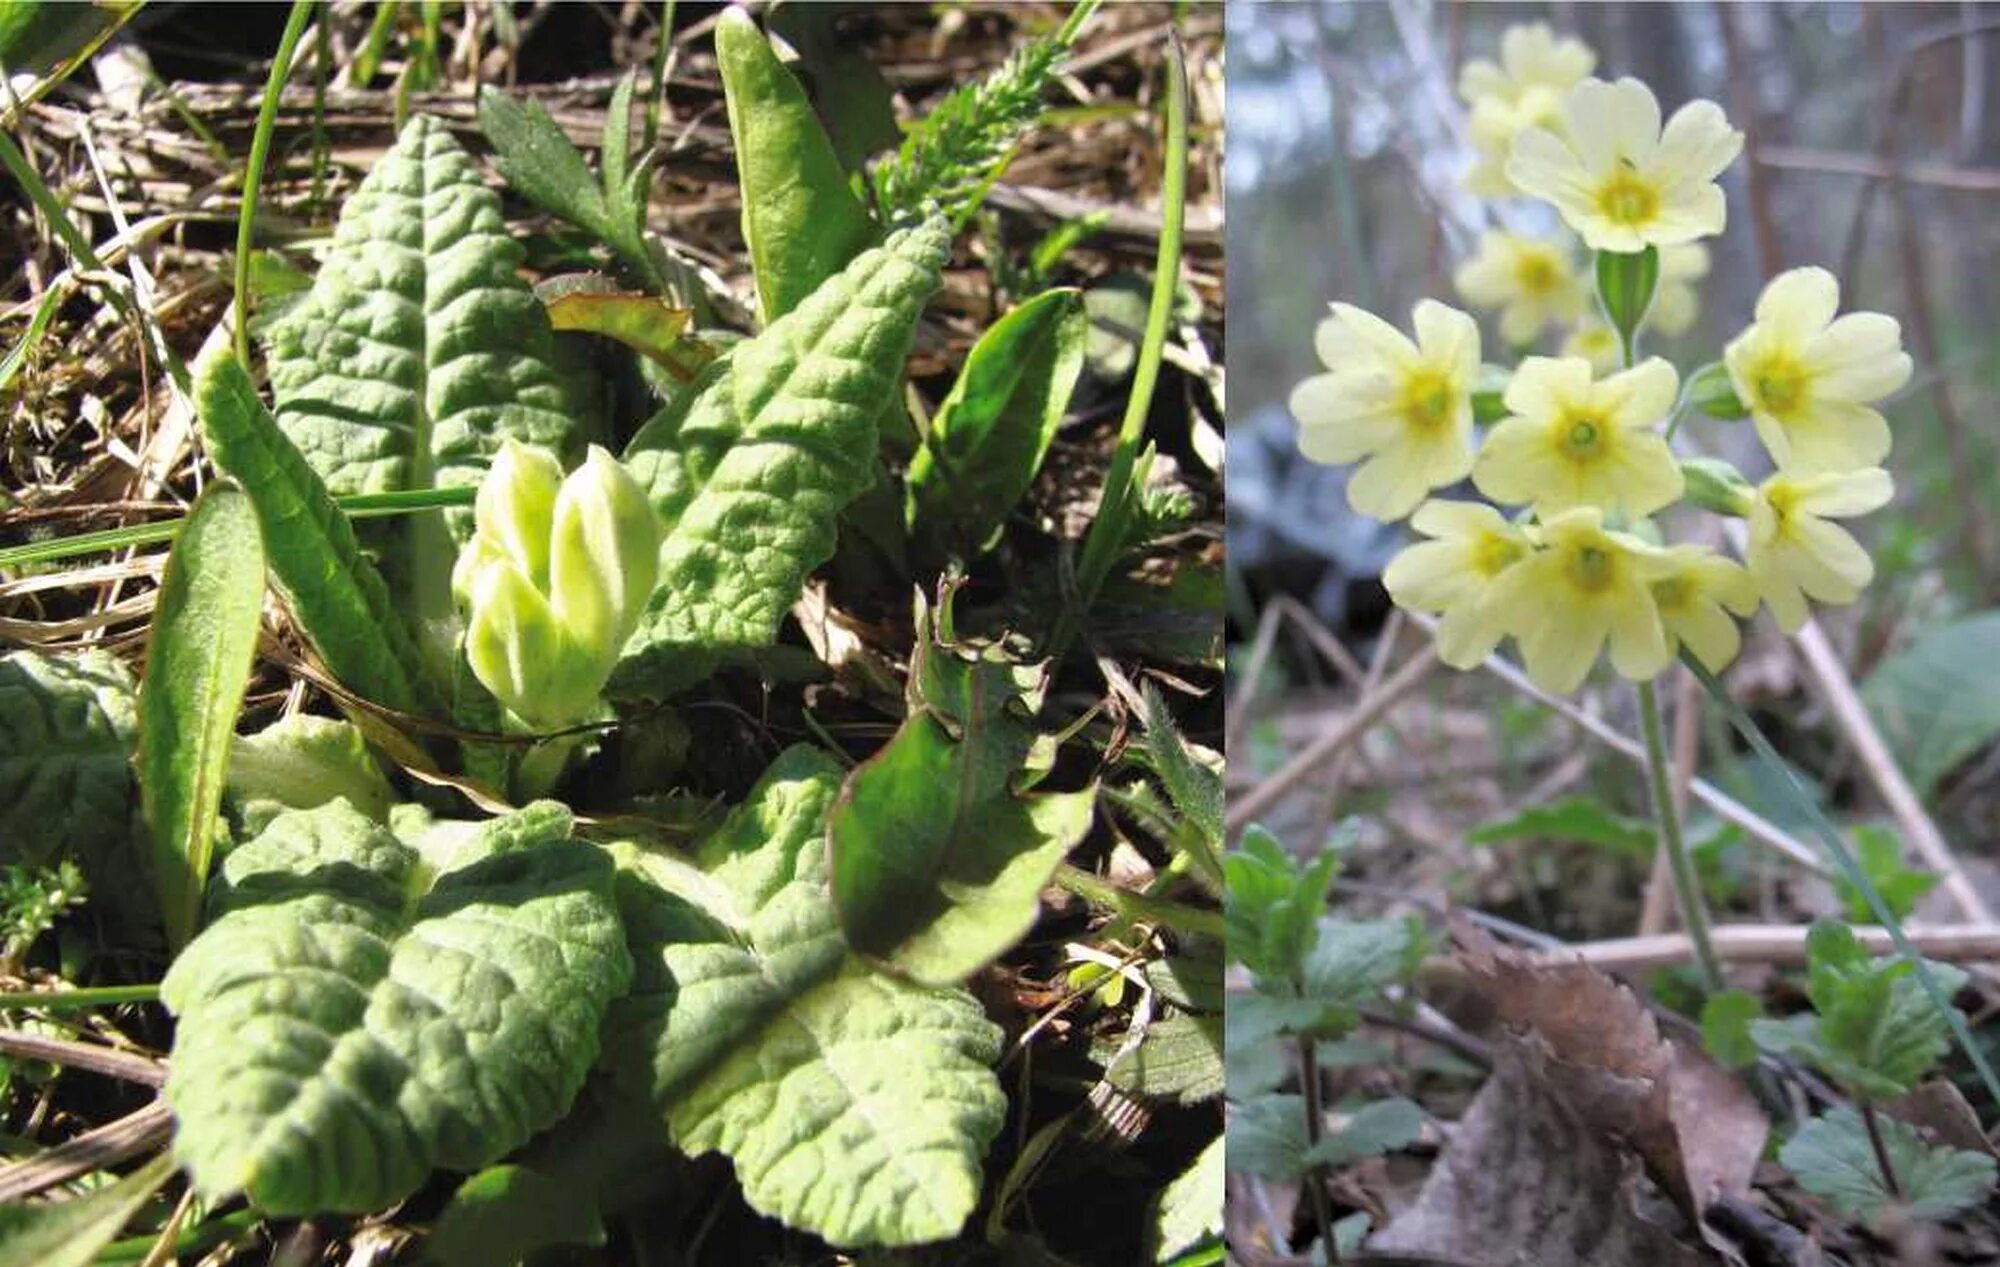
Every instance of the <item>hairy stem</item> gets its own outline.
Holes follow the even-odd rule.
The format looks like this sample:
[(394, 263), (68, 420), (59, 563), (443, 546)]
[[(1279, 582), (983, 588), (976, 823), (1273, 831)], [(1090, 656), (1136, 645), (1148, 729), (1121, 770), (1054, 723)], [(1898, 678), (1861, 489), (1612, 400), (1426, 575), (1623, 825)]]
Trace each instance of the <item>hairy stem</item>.
[[(1320, 1143), (1323, 1132), (1320, 1073), (1317, 1063), (1315, 1039), (1302, 1036), (1298, 1039), (1301, 1084), (1304, 1103), (1306, 1139), (1309, 1151)], [(1322, 1168), (1315, 1164), (1306, 1173), (1303, 1179), (1325, 1256), (1330, 1263), (1340, 1261), (1334, 1233), (1330, 1205), (1323, 1180)]]
[(1720, 962), (1713, 945), (1708, 918), (1693, 861), (1683, 838), (1671, 788), (1670, 761), (1654, 682), (1648, 681), (1636, 684), (1652, 796), (1661, 848), (1667, 855), (1684, 928), (1689, 935), (1707, 992), (1716, 993), (1722, 988)]

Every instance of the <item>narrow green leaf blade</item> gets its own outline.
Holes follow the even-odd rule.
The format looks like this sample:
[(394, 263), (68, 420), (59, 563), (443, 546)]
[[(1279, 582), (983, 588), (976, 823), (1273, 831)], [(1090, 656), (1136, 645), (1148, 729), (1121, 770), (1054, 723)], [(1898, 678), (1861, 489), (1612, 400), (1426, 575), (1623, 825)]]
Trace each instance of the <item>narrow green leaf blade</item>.
[(622, 1086), (654, 1103), (683, 1150), (729, 1155), (751, 1206), (841, 1247), (917, 1245), (956, 1236), (980, 1196), (980, 1159), (1002, 1123), (1006, 1103), (991, 1067), (999, 1052), (999, 1032), (965, 991), (924, 988), (875, 971), (845, 949), (827, 890), (823, 824), (841, 775), (828, 757), (796, 747), (780, 756), (744, 805), (698, 847), (691, 862), (621, 846), (620, 903), (638, 966), (632, 993), (616, 1005), (607, 1033), (607, 1057)]
[(733, 7), (724, 12), (716, 27), (716, 50), (724, 84), (742, 194), (744, 239), (749, 249), (763, 318), (767, 325), (788, 314), (876, 240), (878, 230), (849, 185), (846, 172), (804, 92), (745, 10)]
[(869, 488), (875, 476), (876, 420), (893, 393), (921, 309), (935, 288), (950, 245), (942, 221), (931, 221), (865, 253), (784, 318), (713, 364), (635, 436), (624, 458), (666, 524), (657, 586), (607, 690), (617, 698), (659, 699), (705, 676), (719, 659), (768, 645), (812, 570), (832, 555), (841, 511)]
[(173, 1159), (163, 1153), (129, 1175), (79, 1198), (31, 1204), (17, 1203), (0, 1204), (0, 1267), (88, 1267), (175, 1171)]
[(265, 408), (243, 366), (228, 354), (199, 362), (195, 368), (195, 396), (205, 442), (214, 464), (241, 484), (255, 506), (273, 575), (303, 629), (333, 673), (344, 685), (378, 704), (405, 711), (435, 712), (439, 696), (386, 586), (362, 550), (351, 524), (330, 497), (324, 483)]
[(493, 1163), (563, 1116), (595, 1059), (604, 1011), (630, 982), (631, 964), (613, 900), (611, 866), (601, 850), (569, 840), (570, 816), (560, 805), (541, 802), (465, 834), (435, 831), (425, 854), (338, 800), (319, 809), (287, 812), (226, 858), (209, 925), (171, 966), (160, 995), (179, 1020), (166, 1094), (177, 1120), (175, 1151), (208, 1197), (240, 1191), (273, 1216), (375, 1211), (412, 1193), (435, 1167), (470, 1171)]
[(924, 443), (911, 462), (908, 477), (912, 522), (918, 530), (944, 530), (963, 551), (985, 551), (995, 543), (1009, 514), (1027, 492), (1060, 425), (1082, 366), (1089, 327), (1079, 291), (1054, 289), (1023, 303), (988, 329), (973, 346), (950, 394), (936, 412)]
[[(478, 114), (481, 130), (494, 149), (494, 161), (510, 187), (537, 206), (605, 239), (614, 228), (598, 179), (592, 174), (585, 159), (538, 100), (518, 101), (488, 84), (480, 93)], [(607, 142), (606, 159), (608, 171), (610, 148)]]
[(170, 947), (178, 949), (194, 936), (215, 837), (235, 727), (253, 662), (266, 577), (264, 548), (252, 499), (233, 482), (216, 482), (202, 494), (177, 537), (163, 575), (139, 700), (140, 723), (137, 768), (144, 816), (152, 843), (152, 868)]

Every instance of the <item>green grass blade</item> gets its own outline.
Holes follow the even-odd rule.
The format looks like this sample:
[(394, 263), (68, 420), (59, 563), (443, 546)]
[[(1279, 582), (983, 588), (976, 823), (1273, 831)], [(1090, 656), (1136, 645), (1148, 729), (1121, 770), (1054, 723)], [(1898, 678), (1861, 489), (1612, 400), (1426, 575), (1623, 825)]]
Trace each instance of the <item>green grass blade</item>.
[(307, 22), (314, 8), (314, 0), (295, 0), (270, 71), (257, 118), (245, 173), (238, 229), (234, 279), (236, 354), (247, 365), (250, 360), (249, 331), (250, 259), (261, 180), (268, 157), (282, 89)]
[(1171, 41), (1168, 61), (1167, 138), (1162, 199), (1162, 223), (1147, 319), (1132, 386), (1098, 515), (1092, 523), (1076, 573), (1076, 586), (1052, 640), (1052, 653), (1060, 658), (1091, 608), (1104, 581), (1127, 545), (1133, 508), (1135, 464), (1157, 381), (1180, 275), (1188, 161), (1188, 88), (1184, 53), (1177, 36)]
[(193, 937), (210, 863), (234, 730), (253, 663), (266, 574), (264, 551), (255, 509), (249, 496), (234, 482), (217, 482), (203, 494), (178, 535), (163, 576), (139, 701), (140, 733), (137, 761), (143, 815), (150, 836), (154, 877), (169, 945), (177, 951)]
[(196, 367), (196, 401), (204, 438), (215, 466), (241, 482), (256, 507), (274, 575), (302, 628), (335, 676), (346, 686), (374, 702), (401, 711), (437, 714), (440, 695), (378, 571), (362, 552), (352, 526), (300, 452), (282, 432), (242, 366), (233, 356), (218, 356)]
[(1914, 975), (1947, 1022), (1954, 1037), (1974, 1067), (1987, 1094), (2000, 1105), (2000, 1080), (1961, 1016), (1942, 991), (1926, 963), (1908, 939), (1899, 920), (1839, 832), (1797, 780), (1792, 771), (1754, 722), (1713, 675), (1685, 650), (1680, 657), (1757, 756), (1769, 768), (1776, 784), (1784, 789), (1798, 815), (1807, 822), (1840, 871), (1862, 895), (1899, 956), (1913, 965)]

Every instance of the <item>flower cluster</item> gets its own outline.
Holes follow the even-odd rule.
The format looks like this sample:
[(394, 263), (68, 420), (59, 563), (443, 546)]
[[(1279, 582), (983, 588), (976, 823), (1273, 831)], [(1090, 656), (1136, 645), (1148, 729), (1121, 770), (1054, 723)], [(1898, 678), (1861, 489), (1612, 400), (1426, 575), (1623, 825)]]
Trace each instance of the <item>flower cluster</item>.
[[(1852, 603), (1873, 576), (1870, 557), (1837, 521), (1878, 509), (1891, 498), (1888, 425), (1876, 405), (1907, 382), (1912, 369), (1893, 318), (1865, 311), (1839, 315), (1838, 283), (1825, 269), (1799, 268), (1773, 279), (1721, 359), (1684, 379), (1668, 360), (1636, 355), (1641, 331), (1677, 335), (1692, 329), (1710, 254), (1700, 240), (1724, 230), (1727, 207), (1718, 181), (1743, 144), (1714, 102), (1692, 101), (1665, 119), (1651, 91), (1637, 79), (1594, 80), (1594, 54), (1538, 25), (1508, 31), (1499, 64), (1475, 61), (1460, 79), (1479, 161), (1471, 184), (1500, 196), (1525, 193), (1551, 205), (1584, 248), (1492, 230), (1454, 279), (1467, 302), (1497, 312), (1501, 339), (1521, 358), (1512, 370), (1482, 363), (1480, 328), (1471, 316), (1431, 299), (1416, 305), (1411, 336), (1368, 312), (1336, 302), (1314, 338), (1325, 372), (1301, 382), (1290, 396), (1304, 454), (1322, 463), (1357, 463), (1347, 489), (1354, 510), (1386, 522), (1409, 517), (1421, 539), (1392, 560), (1383, 580), (1399, 606), (1438, 616), (1437, 647), (1446, 663), (1471, 668), (1511, 636), (1536, 683), (1553, 692), (1575, 691), (1605, 650), (1619, 675), (1642, 682), (1661, 672), (1683, 649), (1714, 671), (1738, 654), (1741, 621), (1767, 605), (1781, 629), (1795, 633), (1816, 603)], [(1718, 419), (1749, 418), (1775, 469), (1758, 486), (1716, 459), (1678, 457), (1670, 443), (1680, 418), (1692, 408)], [(1665, 544), (1655, 517), (1679, 504), (1749, 521), (1743, 564), (1700, 544)], [(1468, 478), (1493, 505), (1431, 496)], [(1527, 354), (1551, 327), (1568, 335), (1557, 357)]]
[(468, 613), (464, 652), (475, 675), (515, 717), (535, 728), (552, 729), (588, 720), (600, 709), (600, 692), (655, 585), (661, 524), (642, 488), (612, 455), (594, 444), (579, 467), (566, 477), (553, 453), (507, 440), (481, 484), (474, 503), (475, 533), (460, 553), (451, 579), (455, 596)]

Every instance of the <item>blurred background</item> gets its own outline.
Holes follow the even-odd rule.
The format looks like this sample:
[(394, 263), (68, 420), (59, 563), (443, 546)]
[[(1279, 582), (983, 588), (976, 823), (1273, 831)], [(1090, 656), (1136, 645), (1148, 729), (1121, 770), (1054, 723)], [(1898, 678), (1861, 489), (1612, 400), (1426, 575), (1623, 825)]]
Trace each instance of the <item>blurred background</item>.
[[(1552, 210), (1527, 200), (1484, 201), (1462, 187), (1475, 158), (1456, 84), (1467, 59), (1498, 57), (1502, 33), (1514, 23), (1543, 22), (1595, 50), (1598, 77), (1638, 76), (1652, 86), (1666, 114), (1696, 96), (1717, 101), (1746, 136), (1745, 152), (1724, 177), (1730, 220), (1697, 287), (1698, 315), (1685, 334), (1646, 341), (1686, 373), (1713, 359), (1746, 324), (1763, 281), (1787, 267), (1821, 264), (1841, 277), (1843, 307), (1884, 311), (1900, 319), (1918, 373), (1886, 409), (1896, 433), (1897, 503), (1857, 528), (1878, 562), (1878, 580), (1857, 607), (1820, 613), (1838, 655), (1951, 837), (1989, 837), (2000, 824), (1991, 738), (2000, 722), (1990, 663), (2000, 652), (2000, 619), (1985, 614), (2000, 593), (2000, 419), (2000, 341), (1993, 338), (2000, 251), (2000, 4), (1677, 4), (1673, 5), (1346, 3), (1229, 4), (1228, 166), (1231, 410), (1229, 441), (1232, 681), (1232, 781), (1250, 788), (1345, 710), (1353, 689), (1336, 660), (1343, 649), (1365, 667), (1390, 610), (1377, 576), (1407, 531), (1353, 515), (1343, 497), (1344, 472), (1299, 458), (1286, 393), (1317, 366), (1310, 336), (1333, 299), (1358, 304), (1407, 329), (1411, 305), (1427, 295), (1470, 309), (1451, 280), (1489, 226), (1533, 234), (1557, 229)], [(1834, 734), (1815, 749), (1819, 706), (1801, 695), (1794, 652), (1761, 617), (1731, 678), (1739, 697), (1763, 709), (1829, 799), (1841, 800), (1853, 773)], [(1387, 805), (1366, 771), (1344, 767), (1275, 811), (1315, 833), (1334, 815)], [(1768, 468), (1748, 425), (1696, 421), (1688, 438), (1759, 478)], [(1318, 631), (1288, 617), (1270, 623), (1260, 655), (1256, 635), (1273, 602), (1296, 602)], [(1429, 688), (1445, 706), (1483, 688), (1449, 672)], [(1494, 313), (1478, 311), (1490, 360), (1503, 359)], [(1479, 760), (1460, 748), (1444, 764), (1453, 772)], [(1896, 661), (1915, 647), (1924, 651), (1913, 674)], [(1374, 734), (1356, 746), (1359, 761), (1387, 739)], [(1629, 707), (1629, 692), (1605, 692), (1606, 708)], [(1885, 699), (1914, 677), (1921, 691)]]

